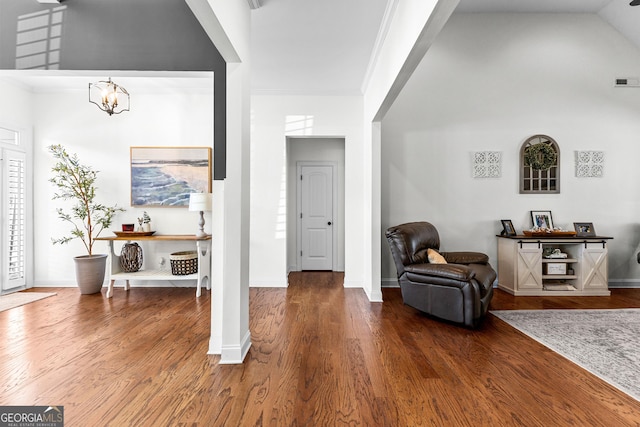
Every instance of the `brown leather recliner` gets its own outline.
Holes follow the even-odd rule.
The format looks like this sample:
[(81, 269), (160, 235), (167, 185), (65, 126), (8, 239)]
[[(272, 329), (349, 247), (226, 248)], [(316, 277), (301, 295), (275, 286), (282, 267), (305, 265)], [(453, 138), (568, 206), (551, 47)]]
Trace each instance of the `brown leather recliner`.
[(493, 295), (493, 284), (497, 275), (489, 263), (487, 255), (479, 252), (444, 252), (440, 253), (448, 263), (444, 264), (429, 263), (428, 248), (439, 252), (440, 242), (439, 235), (435, 227), (427, 222), (413, 222), (389, 228), (385, 233), (396, 265), (398, 278), (404, 303), (421, 311), (438, 318), (462, 324), (469, 327), (476, 327), (487, 311)]

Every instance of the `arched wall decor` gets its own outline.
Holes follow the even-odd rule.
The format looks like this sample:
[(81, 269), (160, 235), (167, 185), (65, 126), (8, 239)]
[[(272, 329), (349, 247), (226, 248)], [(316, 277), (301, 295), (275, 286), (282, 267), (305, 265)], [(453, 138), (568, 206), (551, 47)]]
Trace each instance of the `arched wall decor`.
[(520, 194), (560, 193), (560, 152), (558, 144), (550, 137), (546, 135), (535, 135), (528, 138), (522, 145), (520, 151)]

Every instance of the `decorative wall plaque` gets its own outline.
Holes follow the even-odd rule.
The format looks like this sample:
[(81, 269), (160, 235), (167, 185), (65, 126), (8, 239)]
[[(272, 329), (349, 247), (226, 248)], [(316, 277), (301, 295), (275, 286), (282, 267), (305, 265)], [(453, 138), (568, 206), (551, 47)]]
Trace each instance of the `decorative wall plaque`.
[(501, 177), (501, 152), (497, 151), (481, 151), (473, 153), (473, 169), (472, 173), (474, 178), (497, 178)]
[(605, 159), (604, 151), (576, 151), (576, 177), (602, 177), (604, 169), (604, 157)]

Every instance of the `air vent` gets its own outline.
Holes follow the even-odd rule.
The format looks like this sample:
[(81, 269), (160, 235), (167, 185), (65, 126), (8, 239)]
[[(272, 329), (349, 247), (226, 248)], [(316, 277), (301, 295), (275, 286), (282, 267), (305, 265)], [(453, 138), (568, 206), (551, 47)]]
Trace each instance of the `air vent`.
[(615, 87), (640, 87), (640, 79), (636, 77), (632, 78), (616, 78), (615, 81)]

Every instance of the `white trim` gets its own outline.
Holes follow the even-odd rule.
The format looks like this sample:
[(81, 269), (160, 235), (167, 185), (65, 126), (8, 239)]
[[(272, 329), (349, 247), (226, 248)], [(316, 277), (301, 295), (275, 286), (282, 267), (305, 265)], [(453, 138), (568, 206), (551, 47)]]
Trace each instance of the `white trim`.
[(389, 31), (392, 21), (392, 19), (398, 6), (399, 0), (389, 0), (384, 13), (369, 61), (361, 87), (361, 93), (365, 94), (368, 88), (383, 46)]
[(327, 96), (338, 97), (343, 96), (347, 97), (354, 96), (362, 96), (363, 94), (358, 90), (334, 90), (330, 89), (322, 90), (313, 90), (309, 91), (303, 90), (292, 90), (270, 89), (251, 88), (251, 96), (306, 96), (310, 97), (317, 96)]
[(250, 287), (261, 288), (263, 287), (268, 288), (284, 288), (288, 287), (287, 280), (283, 283), (282, 279), (276, 278), (271, 279), (263, 279), (259, 280), (253, 279), (250, 282)]
[(613, 288), (640, 288), (640, 280), (636, 279), (614, 279), (608, 281), (608, 286), (610, 289)]
[(250, 331), (247, 331), (241, 342), (239, 346), (221, 346), (221, 358), (218, 364), (242, 364), (251, 346), (251, 336)]
[(383, 302), (383, 299), (381, 290), (373, 290), (369, 292), (366, 288), (363, 288), (363, 289), (369, 300), (369, 302)]
[(221, 355), (222, 349), (221, 351), (222, 345), (222, 340), (221, 336), (216, 336), (212, 335), (210, 335), (209, 343), (209, 347), (207, 353), (207, 354), (212, 355)]
[[(170, 280), (155, 281), (147, 280), (136, 281), (131, 279), (130, 283), (130, 288), (197, 288), (196, 280), (184, 280), (176, 279), (176, 281)], [(77, 287), (74, 277), (67, 280), (39, 280), (33, 281), (33, 287), (66, 287), (70, 288)], [(121, 291), (124, 286), (124, 281), (116, 280), (113, 288), (117, 291)], [(108, 279), (103, 284), (104, 289), (108, 287)]]
[(386, 279), (381, 279), (381, 287), (392, 288), (400, 288), (397, 278), (388, 278)]

